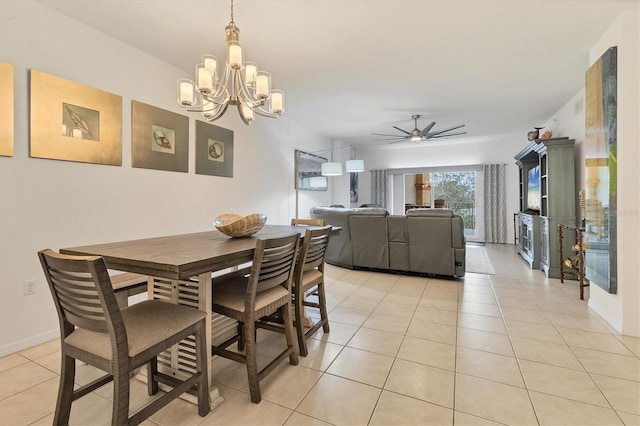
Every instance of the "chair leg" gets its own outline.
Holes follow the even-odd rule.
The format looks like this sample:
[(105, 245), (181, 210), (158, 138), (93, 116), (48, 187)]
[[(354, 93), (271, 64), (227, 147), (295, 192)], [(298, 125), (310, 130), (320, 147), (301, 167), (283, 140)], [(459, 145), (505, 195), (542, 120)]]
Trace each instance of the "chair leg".
[(239, 339), (237, 345), (238, 351), (244, 351), (244, 332), (243, 323), (239, 322), (238, 323), (238, 331)]
[(297, 337), (298, 342), (299, 352), (301, 356), (308, 356), (308, 351), (306, 343), (306, 336), (305, 331), (303, 313), (304, 315), (304, 307), (302, 298), (303, 296), (301, 291), (300, 297), (295, 297), (294, 304), (295, 326)]
[(328, 315), (326, 306), (326, 302), (324, 282), (322, 282), (317, 286), (318, 290), (318, 302), (320, 306), (321, 321), (323, 321), (323, 329), (324, 333), (330, 333), (330, 328), (328, 319)]
[(201, 374), (201, 378), (198, 384), (198, 412), (201, 417), (205, 417), (210, 412), (209, 397), (209, 377), (206, 357), (209, 356), (206, 349), (206, 341), (205, 334), (206, 328), (202, 320), (198, 325), (195, 335), (197, 372), (198, 370)]
[(61, 370), (58, 395), (57, 399), (56, 410), (53, 423), (55, 425), (68, 425), (70, 414), (73, 397), (73, 391), (75, 375), (75, 359), (67, 356), (63, 353), (62, 355)]
[[(298, 355), (295, 349), (295, 341), (293, 327), (293, 322), (291, 312), (291, 305), (290, 300), (288, 303), (280, 308), (281, 310), (284, 322), (285, 333), (287, 345), (288, 350), (292, 350), (289, 356), (291, 366), (292, 365), (298, 365)], [(302, 323), (303, 322), (299, 322), (300, 328), (304, 327)]]
[(129, 372), (127, 368), (120, 368), (118, 367), (114, 368), (113, 377), (113, 400), (112, 421), (112, 425), (122, 425), (128, 423), (129, 413), (130, 383)]
[(150, 396), (155, 395), (158, 391), (158, 382), (156, 379), (158, 371), (157, 361), (157, 357), (154, 357), (147, 365), (147, 375), (148, 393)]
[(259, 381), (257, 363), (256, 342), (254, 338), (253, 338), (255, 330), (255, 323), (252, 321), (248, 321), (244, 324), (245, 352), (247, 373), (251, 399), (253, 403), (259, 403), (261, 400), (261, 394), (259, 386)]

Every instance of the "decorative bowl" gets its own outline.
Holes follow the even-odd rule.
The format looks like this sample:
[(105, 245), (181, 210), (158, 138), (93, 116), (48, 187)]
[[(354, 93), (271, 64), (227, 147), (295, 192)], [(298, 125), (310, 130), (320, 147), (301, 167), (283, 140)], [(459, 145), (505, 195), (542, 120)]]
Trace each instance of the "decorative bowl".
[(230, 213), (225, 214), (221, 214), (214, 219), (213, 223), (217, 230), (230, 237), (247, 237), (252, 235), (261, 230), (267, 219), (266, 215), (259, 213), (254, 213), (243, 217), (241, 215)]

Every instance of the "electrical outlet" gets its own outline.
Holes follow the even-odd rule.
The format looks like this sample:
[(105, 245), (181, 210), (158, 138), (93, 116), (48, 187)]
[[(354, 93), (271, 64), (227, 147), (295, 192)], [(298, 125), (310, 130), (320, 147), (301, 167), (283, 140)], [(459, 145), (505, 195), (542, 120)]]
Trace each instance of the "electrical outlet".
[(36, 293), (36, 289), (35, 280), (26, 280), (24, 283), (24, 296), (33, 295)]

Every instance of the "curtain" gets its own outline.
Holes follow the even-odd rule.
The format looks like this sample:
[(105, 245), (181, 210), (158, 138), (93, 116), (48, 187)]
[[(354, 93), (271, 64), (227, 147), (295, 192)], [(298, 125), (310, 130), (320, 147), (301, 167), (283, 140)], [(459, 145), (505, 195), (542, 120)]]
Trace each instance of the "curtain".
[(371, 170), (371, 203), (378, 204), (387, 209), (388, 209), (388, 186), (389, 170)]
[(507, 243), (507, 238), (506, 203), (505, 164), (488, 164), (484, 166), (484, 217), (485, 241), (491, 243)]

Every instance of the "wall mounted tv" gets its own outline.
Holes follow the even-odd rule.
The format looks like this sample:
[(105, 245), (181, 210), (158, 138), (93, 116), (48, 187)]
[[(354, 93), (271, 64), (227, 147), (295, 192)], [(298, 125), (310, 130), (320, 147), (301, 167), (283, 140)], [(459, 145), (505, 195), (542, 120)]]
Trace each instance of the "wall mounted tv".
[(540, 176), (540, 169), (539, 165), (530, 169), (528, 172), (527, 199), (526, 208), (530, 211), (540, 212), (541, 206), (541, 199)]

